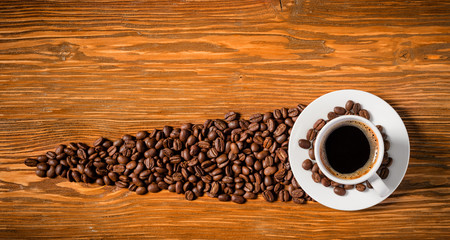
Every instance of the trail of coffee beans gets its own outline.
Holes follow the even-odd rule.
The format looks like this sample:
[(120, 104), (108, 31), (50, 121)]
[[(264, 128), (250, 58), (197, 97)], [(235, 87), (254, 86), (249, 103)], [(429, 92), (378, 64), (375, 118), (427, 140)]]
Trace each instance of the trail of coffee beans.
[(25, 159), (25, 164), (30, 167), (36, 167), (36, 176), (54, 178), (58, 176), (65, 178), (72, 182), (95, 183), (99, 185), (113, 185), (133, 191), (140, 195), (159, 192), (164, 189), (179, 194), (184, 194), (185, 198), (190, 201), (205, 195), (224, 201), (230, 201), (241, 204), (261, 194), (266, 201), (273, 202), (277, 200), (285, 202), (292, 200), (295, 204), (313, 200), (301, 188), (293, 176), (289, 162), (287, 150), (290, 133), (294, 123), (305, 107), (300, 103), (297, 107), (277, 109), (272, 112), (252, 114), (248, 120), (240, 118), (239, 114), (232, 112), (227, 113), (223, 119), (207, 120), (202, 124), (184, 124), (179, 127), (164, 126), (161, 130), (155, 129), (150, 132), (140, 131), (134, 136), (128, 134), (114, 141), (101, 137), (90, 146), (84, 143), (61, 144), (56, 149), (38, 157)]

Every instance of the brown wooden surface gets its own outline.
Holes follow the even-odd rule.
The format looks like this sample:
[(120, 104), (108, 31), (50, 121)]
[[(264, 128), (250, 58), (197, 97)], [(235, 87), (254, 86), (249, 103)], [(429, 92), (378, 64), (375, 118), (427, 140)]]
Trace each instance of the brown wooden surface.
[[(450, 237), (449, 185), (450, 107), (450, 5), (448, 1), (300, 1), (259, 1), (253, 0), (231, 1), (1, 1), (0, 6), (0, 238), (107, 238), (206, 239), (273, 239), (310, 238), (341, 239), (362, 237), (388, 239), (444, 239)], [(267, 203), (260, 198), (241, 205), (225, 203), (206, 197), (188, 203), (183, 196), (167, 192), (139, 196), (127, 190), (68, 182), (64, 179), (40, 179), (22, 162), (26, 157), (39, 155), (53, 149), (60, 143), (75, 141), (91, 142), (101, 135), (114, 139), (124, 134), (167, 125), (178, 126), (184, 122), (200, 123), (209, 118), (220, 118), (229, 110), (241, 112), (244, 118), (253, 113), (305, 104), (330, 91), (349, 88), (368, 91), (383, 98), (399, 112), (407, 127), (411, 143), (411, 156), (409, 168), (403, 182), (393, 194), (379, 205), (363, 211), (349, 212), (336, 211), (314, 203), (299, 205), (292, 203)]]

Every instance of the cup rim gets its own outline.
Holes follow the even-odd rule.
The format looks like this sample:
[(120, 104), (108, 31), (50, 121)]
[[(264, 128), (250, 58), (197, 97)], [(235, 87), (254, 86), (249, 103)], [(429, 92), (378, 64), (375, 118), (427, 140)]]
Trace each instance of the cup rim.
[(327, 131), (328, 129), (332, 128), (335, 124), (346, 121), (359, 121), (367, 125), (375, 134), (377, 138), (378, 142), (378, 149), (379, 153), (373, 166), (367, 173), (363, 175), (358, 178), (352, 179), (342, 179), (337, 177), (330, 173), (324, 165), (320, 156), (320, 147), (315, 147), (314, 152), (315, 160), (323, 174), (335, 182), (342, 184), (346, 184), (350, 185), (364, 182), (371, 178), (377, 172), (381, 165), (384, 153), (384, 144), (383, 139), (381, 133), (375, 125), (369, 120), (360, 116), (352, 115), (344, 115), (333, 119), (328, 122), (319, 132), (316, 138), (316, 142), (315, 146), (320, 146), (323, 136)]

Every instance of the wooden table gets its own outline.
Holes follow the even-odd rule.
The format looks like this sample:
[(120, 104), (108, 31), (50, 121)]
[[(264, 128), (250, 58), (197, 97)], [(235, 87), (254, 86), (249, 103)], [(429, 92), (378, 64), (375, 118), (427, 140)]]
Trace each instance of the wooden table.
[[(196, 1), (185, 0), (157, 1), (90, 1), (2, 1), (0, 8), (0, 238), (17, 239), (37, 237), (45, 239), (68, 238), (87, 239), (138, 238), (173, 239), (306, 239), (311, 238), (334, 239), (358, 238), (405, 239), (444, 239), (450, 237), (449, 185), (450, 167), (450, 77), (450, 5), (448, 1), (290, 1), (286, 0)], [(271, 111), (276, 108), (307, 104), (325, 93), (341, 89), (360, 89), (380, 96), (396, 109), (406, 124), (411, 142), (411, 157), (407, 174), (398, 189), (385, 201), (367, 210), (351, 212), (333, 210), (316, 203), (301, 205), (280, 202), (268, 203), (260, 198), (241, 205), (205, 197), (192, 202), (184, 200), (184, 196), (166, 192), (139, 196), (127, 190), (68, 182), (63, 178), (50, 179), (37, 177), (32, 169), (22, 164), (25, 158), (38, 155), (54, 149), (58, 144), (79, 141), (92, 143), (99, 135), (114, 139), (124, 134), (187, 122), (200, 123), (207, 119), (221, 118), (229, 110), (240, 112), (245, 119), (253, 113)]]

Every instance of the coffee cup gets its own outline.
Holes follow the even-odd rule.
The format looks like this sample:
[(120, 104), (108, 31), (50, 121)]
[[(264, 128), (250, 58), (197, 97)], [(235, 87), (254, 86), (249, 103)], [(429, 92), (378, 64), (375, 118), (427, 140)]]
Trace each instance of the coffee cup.
[(378, 195), (382, 197), (388, 195), (389, 189), (381, 178), (378, 176), (377, 171), (381, 165), (384, 153), (384, 144), (382, 136), (377, 127), (370, 121), (362, 117), (353, 115), (345, 115), (336, 118), (330, 121), (319, 131), (314, 144), (314, 152), (317, 164), (322, 173), (331, 180), (340, 184), (352, 185), (368, 181)]

